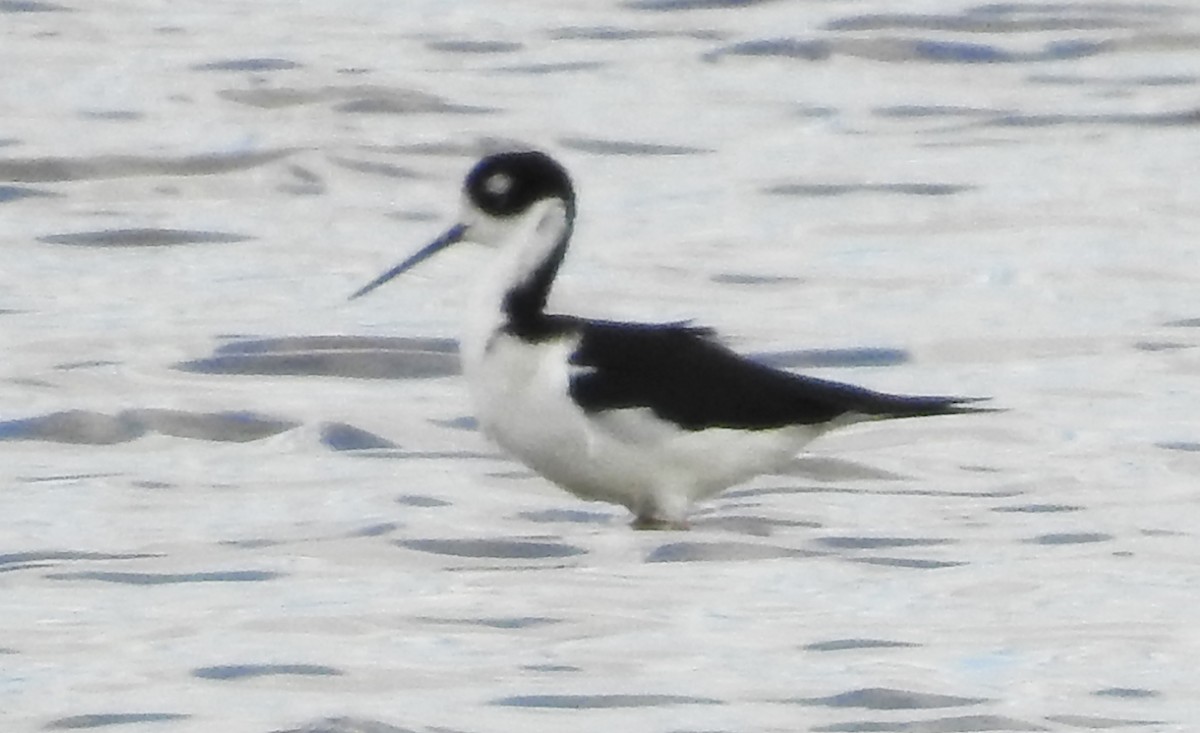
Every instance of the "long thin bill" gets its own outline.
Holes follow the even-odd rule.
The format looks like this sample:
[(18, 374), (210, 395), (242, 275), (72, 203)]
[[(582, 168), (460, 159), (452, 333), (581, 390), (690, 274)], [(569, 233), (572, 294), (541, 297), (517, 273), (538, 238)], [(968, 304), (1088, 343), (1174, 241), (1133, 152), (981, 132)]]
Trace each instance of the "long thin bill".
[(462, 240), (467, 228), (464, 224), (456, 224), (439, 237), (399, 264), (385, 272), (349, 296), (350, 300), (356, 299), (368, 293), (406, 271), (445, 248)]

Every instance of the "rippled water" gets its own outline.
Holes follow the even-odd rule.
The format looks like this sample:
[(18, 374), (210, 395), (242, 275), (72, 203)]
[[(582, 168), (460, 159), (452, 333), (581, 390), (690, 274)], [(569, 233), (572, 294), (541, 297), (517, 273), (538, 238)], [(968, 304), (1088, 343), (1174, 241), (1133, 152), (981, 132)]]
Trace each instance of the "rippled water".
[[(644, 0), (609, 3), (87, 3), (0, 0), (0, 450), (0, 715), (4, 729), (384, 733), (411, 731), (856, 731), (1193, 730), (1200, 725), (1197, 678), (1200, 314), (1200, 8), (1185, 2), (930, 3)], [(789, 474), (752, 481), (699, 508), (691, 533), (633, 533), (621, 509), (574, 500), (501, 455), (475, 432), (454, 352), (463, 275), (479, 258), (452, 254), (361, 302), (345, 296), (450, 223), (462, 174), (478, 154), (516, 141), (553, 151), (575, 174), (582, 213), (556, 304), (599, 317), (700, 320), (767, 362), (888, 390), (989, 395), (1008, 412), (855, 428), (818, 441)]]

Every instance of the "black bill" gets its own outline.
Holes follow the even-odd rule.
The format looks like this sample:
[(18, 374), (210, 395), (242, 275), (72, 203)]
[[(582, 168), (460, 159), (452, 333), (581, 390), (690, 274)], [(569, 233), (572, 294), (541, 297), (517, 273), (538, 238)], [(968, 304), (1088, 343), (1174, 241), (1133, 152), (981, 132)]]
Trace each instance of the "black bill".
[(349, 299), (353, 300), (366, 294), (406, 271), (445, 248), (462, 240), (467, 230), (467, 226), (463, 224), (456, 224), (439, 237), (405, 260), (382, 274), (352, 294)]

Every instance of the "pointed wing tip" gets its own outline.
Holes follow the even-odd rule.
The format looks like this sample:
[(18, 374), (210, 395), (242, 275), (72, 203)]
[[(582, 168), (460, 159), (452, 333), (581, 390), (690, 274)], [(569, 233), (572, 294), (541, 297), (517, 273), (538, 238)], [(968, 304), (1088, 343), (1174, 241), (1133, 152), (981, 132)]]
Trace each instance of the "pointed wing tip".
[(943, 399), (944, 414), (962, 414), (985, 413), (1006, 412), (1008, 408), (985, 406), (978, 404), (988, 402), (992, 399), (985, 397), (948, 397)]
[(936, 416), (1006, 412), (1007, 408), (985, 406), (978, 403), (988, 402), (991, 398), (980, 397), (916, 396), (914, 397), (901, 397), (899, 403), (895, 402), (871, 414), (883, 419), (899, 419), (913, 417), (932, 417)]

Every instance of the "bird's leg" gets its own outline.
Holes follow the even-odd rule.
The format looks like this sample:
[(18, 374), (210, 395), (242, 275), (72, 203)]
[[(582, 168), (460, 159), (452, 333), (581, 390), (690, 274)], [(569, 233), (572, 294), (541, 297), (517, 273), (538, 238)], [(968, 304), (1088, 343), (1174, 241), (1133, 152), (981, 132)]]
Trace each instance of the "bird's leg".
[(685, 498), (687, 494), (670, 485), (657, 486), (654, 491), (646, 492), (637, 503), (629, 507), (636, 516), (631, 526), (636, 530), (681, 531), (690, 529), (687, 519), (688, 503)]
[(637, 516), (630, 525), (634, 530), (667, 531), (685, 531), (691, 529), (686, 520), (669, 520), (651, 516)]

